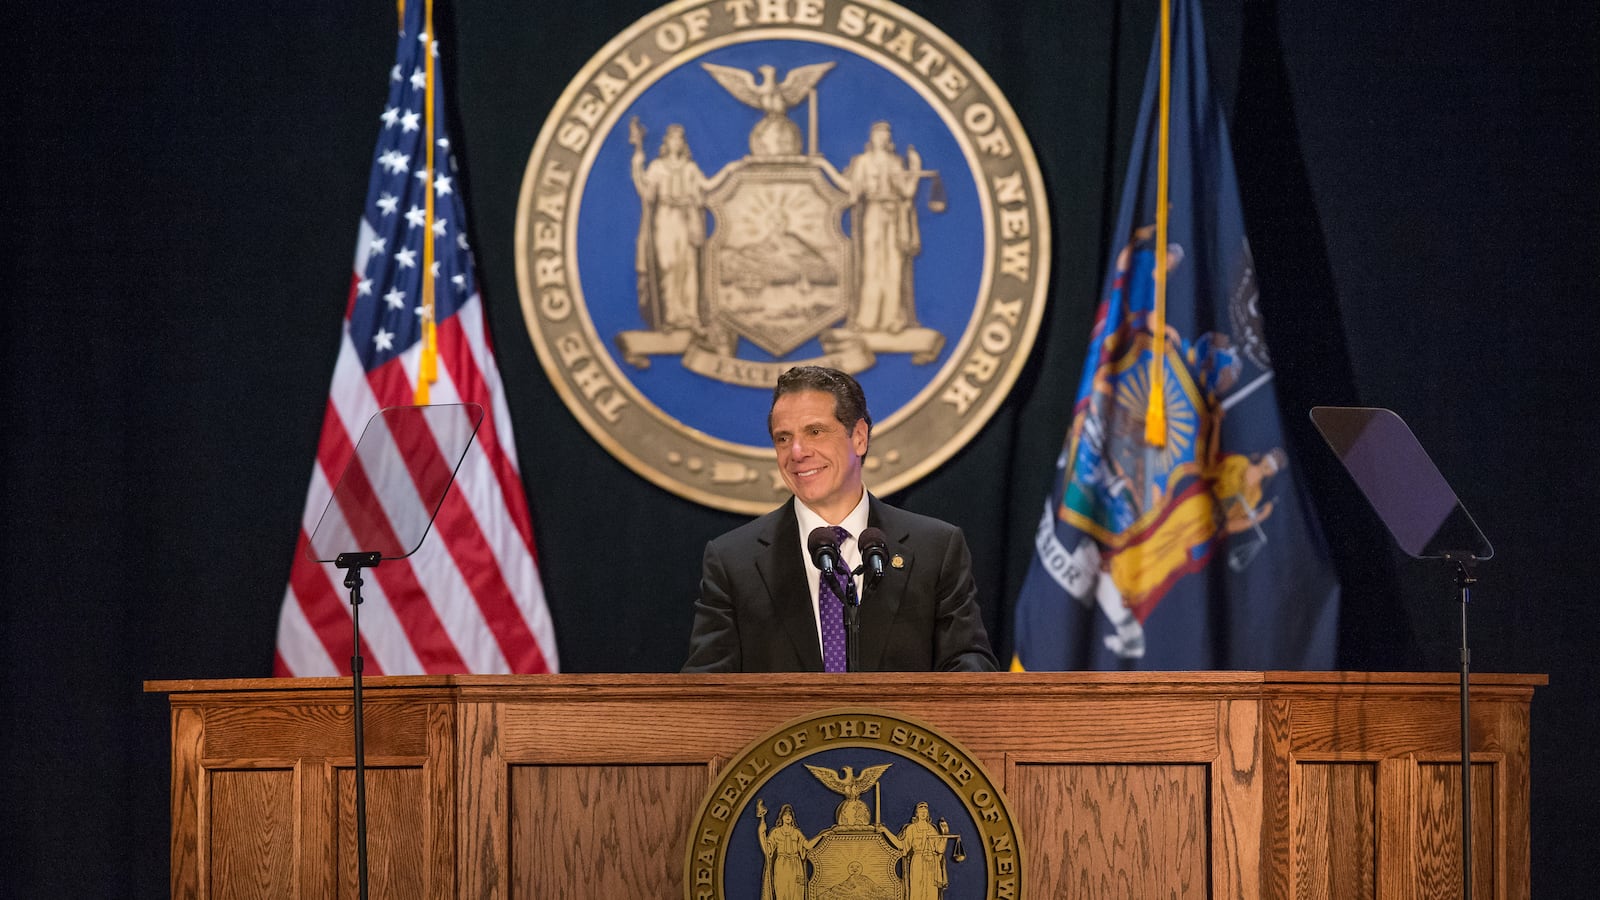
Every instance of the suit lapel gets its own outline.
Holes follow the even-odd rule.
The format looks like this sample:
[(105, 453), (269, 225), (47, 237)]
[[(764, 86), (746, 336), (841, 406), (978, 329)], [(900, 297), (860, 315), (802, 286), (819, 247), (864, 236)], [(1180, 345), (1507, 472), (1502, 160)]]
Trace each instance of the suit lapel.
[(904, 524), (896, 521), (893, 508), (885, 506), (875, 497), (870, 497), (868, 524), (885, 532), (891, 562), (897, 556), (904, 561), (903, 569), (889, 565), (876, 589), (868, 589), (861, 606), (859, 636), (859, 659), (864, 670), (879, 671), (899, 608), (905, 596), (906, 586), (913, 562), (911, 550), (906, 543), (910, 535)]
[[(822, 671), (824, 667), (815, 616), (807, 583), (808, 573), (799, 554), (799, 533), (797, 521), (791, 505), (786, 504), (772, 514), (770, 525), (758, 538), (761, 545), (755, 556), (756, 566), (766, 587), (780, 631), (792, 645), (796, 657), (804, 671)], [(774, 642), (785, 639), (779, 635), (772, 636)]]

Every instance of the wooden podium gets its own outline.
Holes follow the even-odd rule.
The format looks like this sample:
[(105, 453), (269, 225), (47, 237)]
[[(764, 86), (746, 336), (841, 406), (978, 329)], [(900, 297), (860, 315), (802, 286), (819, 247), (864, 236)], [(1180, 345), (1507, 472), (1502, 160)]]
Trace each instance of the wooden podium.
[[(1004, 788), (1022, 840), (1024, 898), (1453, 898), (1461, 896), (1458, 675), (1222, 672), (1218, 673), (1050, 674), (437, 676), (364, 679), (371, 896), (389, 898), (572, 898), (620, 900), (683, 898), (685, 836), (717, 769), (748, 744), (786, 721), (834, 707), (872, 707), (921, 720), (968, 749)], [(172, 897), (176, 898), (315, 898), (356, 896), (351, 698), (347, 679), (152, 681), (145, 689), (170, 694), (172, 713)], [(1542, 675), (1473, 675), (1471, 722), (1474, 898), (1529, 899), (1529, 704)]]

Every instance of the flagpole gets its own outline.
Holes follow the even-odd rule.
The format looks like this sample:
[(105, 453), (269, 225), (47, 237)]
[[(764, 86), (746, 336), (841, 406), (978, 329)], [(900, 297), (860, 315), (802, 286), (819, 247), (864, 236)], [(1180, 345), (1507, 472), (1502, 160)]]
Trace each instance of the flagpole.
[(1154, 305), (1149, 324), (1152, 337), (1149, 393), (1145, 418), (1145, 443), (1153, 447), (1165, 447), (1166, 441), (1165, 390), (1167, 253), (1168, 241), (1168, 196), (1170, 137), (1171, 53), (1171, 0), (1160, 0), (1161, 39), (1158, 120), (1157, 183), (1155, 203), (1156, 228), (1153, 267)]
[(423, 257), (421, 284), (422, 333), (421, 352), (414, 398), (417, 405), (427, 405), (430, 401), (430, 386), (437, 378), (437, 335), (435, 319), (436, 281), (433, 273), (435, 250), (433, 230), (436, 217), (435, 206), (435, 147), (436, 143), (435, 100), (435, 59), (432, 50), (435, 39), (433, 20), (434, 0), (425, 0), (425, 25), (421, 38), (423, 46), (425, 81), (423, 104), (425, 123), (425, 159)]

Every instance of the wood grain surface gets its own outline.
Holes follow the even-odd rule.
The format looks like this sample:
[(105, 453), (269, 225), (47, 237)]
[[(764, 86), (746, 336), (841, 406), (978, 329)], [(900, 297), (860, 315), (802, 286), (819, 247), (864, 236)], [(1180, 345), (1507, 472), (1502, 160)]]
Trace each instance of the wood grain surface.
[(511, 846), (510, 897), (537, 900), (548, 897), (550, 885), (583, 885), (589, 897), (676, 898), (683, 896), (684, 837), (711, 778), (706, 766), (651, 765), (633, 766), (518, 765), (511, 768), (510, 785)]
[[(374, 897), (682, 898), (685, 834), (720, 766), (787, 721), (843, 707), (867, 707), (923, 724), (967, 749), (1009, 797), (1022, 849), (1022, 897), (1403, 900), (1460, 896), (1458, 695), (1454, 675), (1230, 672), (1222, 673), (1037, 673), (849, 675), (623, 675), (383, 677), (365, 680), (370, 876)], [(348, 683), (341, 679), (151, 682), (172, 702), (172, 897), (355, 897), (352, 725)], [(1478, 675), (1473, 684), (1474, 896), (1484, 900), (1528, 900), (1528, 708), (1541, 676)]]

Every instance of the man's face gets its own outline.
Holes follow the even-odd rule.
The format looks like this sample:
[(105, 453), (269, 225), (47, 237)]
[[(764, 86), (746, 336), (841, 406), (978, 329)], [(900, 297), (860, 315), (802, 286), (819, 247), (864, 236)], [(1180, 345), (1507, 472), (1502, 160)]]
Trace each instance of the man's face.
[(772, 437), (779, 469), (786, 486), (806, 505), (833, 524), (843, 519), (860, 499), (862, 487), (861, 460), (868, 446), (868, 425), (863, 419), (848, 431), (835, 417), (835, 397), (825, 392), (806, 390), (780, 396), (771, 409)]

